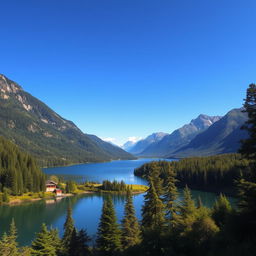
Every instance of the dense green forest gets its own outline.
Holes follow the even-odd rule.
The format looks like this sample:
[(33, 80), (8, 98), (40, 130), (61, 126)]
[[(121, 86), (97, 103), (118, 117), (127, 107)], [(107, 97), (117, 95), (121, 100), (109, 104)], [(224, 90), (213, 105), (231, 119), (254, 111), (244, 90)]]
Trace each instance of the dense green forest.
[(140, 176), (146, 178), (153, 172), (155, 168), (160, 170), (160, 176), (165, 180), (168, 176), (168, 172), (169, 168), (174, 168), (177, 174), (177, 185), (183, 187), (187, 184), (190, 188), (210, 191), (231, 193), (234, 194), (235, 190), (234, 182), (240, 178), (241, 174), (246, 175), (247, 169), (250, 163), (250, 160), (244, 158), (239, 154), (225, 154), (223, 155), (212, 156), (206, 157), (197, 157), (187, 158), (172, 162), (162, 161), (147, 163), (138, 168), (134, 170), (135, 175)]
[(0, 136), (0, 192), (3, 192), (3, 196), (6, 196), (6, 193), (14, 195), (21, 195), (26, 192), (37, 192), (45, 190), (45, 176), (37, 165), (36, 161), (31, 156), (26, 153), (22, 152), (18, 147), (11, 142), (7, 140)]
[(121, 182), (116, 181), (110, 182), (112, 181), (104, 180), (102, 183), (101, 189), (107, 191), (112, 191), (123, 192), (127, 191), (127, 187), (125, 183), (123, 182), (125, 181), (119, 181)]

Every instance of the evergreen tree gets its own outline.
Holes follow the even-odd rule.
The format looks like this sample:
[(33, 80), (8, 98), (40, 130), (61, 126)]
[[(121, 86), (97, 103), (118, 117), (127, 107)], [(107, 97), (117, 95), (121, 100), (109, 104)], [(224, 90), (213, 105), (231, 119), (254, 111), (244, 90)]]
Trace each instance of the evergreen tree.
[(57, 255), (61, 255), (63, 254), (63, 250), (61, 240), (59, 236), (59, 233), (57, 229), (53, 229), (51, 228), (49, 232), (50, 233), (51, 241), (52, 246), (54, 247)]
[(216, 223), (219, 227), (223, 227), (226, 223), (232, 212), (232, 208), (229, 201), (228, 200), (225, 196), (221, 194), (215, 202), (212, 212), (212, 217)]
[(76, 256), (88, 256), (90, 253), (88, 242), (90, 241), (90, 237), (88, 236), (86, 231), (83, 229), (81, 229), (78, 233), (74, 228), (72, 235), (71, 241), (70, 244), (69, 255)]
[(124, 213), (124, 218), (122, 222), (122, 245), (124, 249), (135, 246), (141, 242), (141, 233), (139, 224), (137, 219), (135, 215), (135, 211), (134, 209), (132, 195), (130, 190), (128, 190), (127, 193), (125, 208)]
[(180, 207), (180, 214), (185, 218), (190, 216), (191, 215), (195, 214), (196, 210), (195, 203), (192, 197), (190, 189), (186, 186), (184, 190), (184, 198)]
[(161, 177), (160, 178), (161, 171), (161, 167), (160, 167), (158, 162), (152, 162), (152, 164), (150, 166), (150, 174), (149, 174), (154, 186), (156, 192), (159, 197), (163, 195), (163, 181)]
[(164, 197), (163, 197), (166, 209), (166, 219), (167, 219), (169, 223), (168, 222), (169, 226), (174, 220), (177, 214), (177, 205), (175, 201), (177, 199), (178, 193), (177, 188), (175, 184), (177, 182), (176, 177), (176, 173), (175, 173), (173, 168), (169, 166), (169, 169), (165, 183), (165, 185), (164, 192), (165, 190)]
[(3, 233), (3, 234), (0, 241), (0, 255), (11, 255), (11, 251), (9, 245), (9, 239), (7, 234), (5, 233)]
[(121, 248), (121, 234), (115, 213), (114, 207), (113, 204), (111, 197), (107, 197), (104, 201), (103, 205), (102, 212), (98, 229), (97, 238), (97, 246), (100, 252), (101, 252), (107, 255), (111, 255), (115, 252), (119, 251)]
[(9, 246), (11, 249), (11, 255), (14, 256), (18, 255), (17, 244), (18, 246), (16, 239), (17, 241), (17, 231), (14, 220), (13, 218), (12, 221), (10, 225), (9, 236), (8, 235), (9, 241)]
[(156, 230), (160, 231), (162, 228), (164, 224), (164, 206), (162, 201), (157, 194), (153, 183), (151, 178), (149, 178), (149, 188), (145, 196), (144, 203), (142, 210), (142, 226), (144, 230)]
[(247, 130), (249, 135), (248, 139), (242, 141), (241, 147), (240, 151), (244, 157), (251, 160), (250, 165), (247, 169), (247, 173), (237, 182), (239, 194), (239, 202), (240, 218), (242, 222), (241, 227), (244, 231), (244, 237), (256, 238), (255, 232), (256, 228), (255, 215), (256, 217), (256, 84), (250, 84), (247, 90), (247, 94), (244, 105), (245, 111), (248, 115), (248, 120), (244, 126), (243, 129)]
[(75, 230), (74, 223), (72, 216), (72, 210), (70, 205), (67, 210), (67, 214), (65, 223), (64, 224), (64, 234), (62, 240), (63, 246), (65, 251), (68, 252), (69, 252), (70, 246), (70, 244), (74, 230)]
[[(175, 220), (176, 227), (175, 228), (180, 232), (185, 233), (192, 229), (191, 228), (192, 225), (196, 219), (197, 215), (197, 208), (196, 208), (194, 200), (192, 198), (191, 193), (188, 187), (186, 186), (183, 192), (184, 196), (184, 198), (180, 205), (179, 204), (178, 210), (179, 214), (178, 214), (176, 219)], [(204, 207), (203, 207), (199, 209), (203, 211), (204, 209)]]
[(242, 146), (241, 144), (240, 152), (247, 158), (251, 159), (255, 161), (256, 159), (256, 85), (254, 84), (250, 84), (248, 90), (247, 88), (247, 93), (244, 105), (245, 110), (244, 110), (248, 115), (248, 120), (242, 128), (243, 129), (247, 130), (249, 134), (249, 138), (246, 138), (248, 139), (242, 141)]
[(56, 256), (56, 248), (54, 248), (52, 240), (52, 236), (51, 233), (47, 230), (47, 226), (44, 224), (42, 224), (41, 230), (40, 232), (36, 234), (36, 238), (35, 239), (32, 243), (32, 250), (31, 255), (34, 256)]
[(10, 201), (9, 196), (8, 190), (5, 188), (4, 187), (3, 196), (3, 202), (8, 203)]
[(14, 220), (13, 218), (11, 223), (8, 234), (4, 233), (0, 242), (0, 255), (6, 255), (17, 256), (19, 255), (17, 245), (18, 245), (16, 239), (17, 241), (17, 231)]

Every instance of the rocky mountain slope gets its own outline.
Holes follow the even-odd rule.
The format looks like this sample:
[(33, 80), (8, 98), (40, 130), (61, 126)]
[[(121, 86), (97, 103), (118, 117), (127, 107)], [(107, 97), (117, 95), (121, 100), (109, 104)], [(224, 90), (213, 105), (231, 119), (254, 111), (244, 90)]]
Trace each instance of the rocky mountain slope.
[(85, 134), (72, 122), (63, 118), (51, 109), (45, 104), (22, 89), (17, 83), (12, 81), (3, 75), (0, 75), (0, 135), (12, 140), (24, 150), (30, 153), (39, 159), (41, 165), (53, 165), (75, 163), (107, 161), (113, 159), (135, 159), (132, 155), (110, 144), (99, 139), (94, 139), (90, 136)]
[(192, 120), (189, 124), (187, 124), (168, 135), (163, 137), (160, 141), (150, 144), (145, 150), (137, 155), (148, 157), (163, 157), (168, 156), (175, 151), (182, 147), (186, 145), (196, 136), (200, 133), (204, 131), (214, 123), (222, 118), (219, 116), (209, 116), (201, 114), (197, 118)]
[(247, 114), (241, 111), (243, 109), (234, 109), (229, 112), (222, 118), (211, 126), (205, 131), (196, 136), (192, 141), (187, 145), (170, 154), (170, 157), (176, 157), (199, 156), (204, 156), (220, 154), (237, 152), (240, 146), (240, 140), (245, 139), (248, 135), (246, 131), (240, 129), (243, 124), (244, 124), (247, 119)]

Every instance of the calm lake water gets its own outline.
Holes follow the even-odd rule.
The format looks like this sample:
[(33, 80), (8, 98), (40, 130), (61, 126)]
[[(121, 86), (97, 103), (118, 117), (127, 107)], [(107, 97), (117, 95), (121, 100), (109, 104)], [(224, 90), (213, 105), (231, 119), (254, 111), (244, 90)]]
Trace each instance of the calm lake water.
[[(40, 228), (43, 222), (50, 226), (58, 228), (62, 236), (63, 231), (63, 225), (65, 220), (66, 210), (70, 203), (73, 210), (73, 217), (75, 221), (75, 226), (79, 229), (83, 228), (87, 229), (88, 234), (94, 238), (97, 231), (98, 222), (101, 214), (101, 209), (105, 195), (97, 194), (86, 194), (62, 199), (58, 201), (41, 201), (12, 206), (0, 206), (0, 234), (7, 231), (12, 218), (14, 218), (18, 229), (19, 236), (18, 241), (20, 245), (29, 245)], [(147, 184), (145, 180), (134, 176), (133, 173), (134, 169), (147, 162), (160, 159), (137, 159), (139, 160), (119, 161), (114, 161), (106, 163), (85, 164), (66, 167), (48, 168), (43, 171), (48, 174), (56, 174), (64, 177), (83, 181), (88, 180), (97, 182), (101, 182), (107, 179), (112, 181), (115, 180), (119, 181), (123, 180), (128, 184)], [(216, 198), (216, 194), (192, 190), (193, 198), (201, 197), (203, 203), (207, 206), (212, 206)], [(119, 221), (122, 220), (125, 197), (118, 195), (112, 195), (117, 215)], [(143, 204), (144, 194), (134, 195), (134, 204), (137, 217), (141, 219), (141, 208)], [(232, 202), (235, 200), (230, 198)]]

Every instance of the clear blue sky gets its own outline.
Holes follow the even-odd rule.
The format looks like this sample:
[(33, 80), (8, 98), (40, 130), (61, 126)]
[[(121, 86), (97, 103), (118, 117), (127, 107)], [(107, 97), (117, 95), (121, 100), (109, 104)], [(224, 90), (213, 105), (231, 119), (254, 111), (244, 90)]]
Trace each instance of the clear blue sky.
[(73, 121), (85, 132), (95, 134), (103, 138), (116, 138), (116, 143), (123, 143), (130, 136), (144, 137), (156, 131), (170, 132), (202, 113), (213, 115), (223, 115), (232, 108), (241, 107), (248, 83), (255, 82), (256, 68), (256, 0), (240, 0), (114, 0), (1, 0), (0, 29), (0, 72), (22, 85), (24, 89), (40, 99), (64, 117)]

